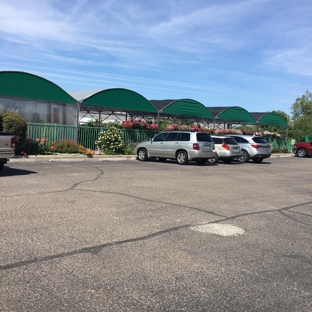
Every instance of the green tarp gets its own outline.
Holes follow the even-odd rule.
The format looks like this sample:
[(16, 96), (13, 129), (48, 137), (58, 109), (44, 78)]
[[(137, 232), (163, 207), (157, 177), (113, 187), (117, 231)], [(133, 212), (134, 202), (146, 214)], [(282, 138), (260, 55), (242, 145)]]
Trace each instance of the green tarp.
[(16, 98), (30, 100), (39, 100), (45, 102), (50, 102), (72, 104), (76, 104), (75, 99), (68, 94), (68, 93), (58, 86), (50, 81), (38, 76), (31, 74), (23, 72), (9, 71), (2, 71), (0, 74), (0, 97), (11, 98)]
[(213, 120), (213, 116), (207, 108), (203, 104), (197, 101), (190, 99), (182, 99), (178, 100), (149, 100), (157, 109), (161, 111), (161, 116), (166, 115), (170, 115), (182, 118), (189, 118), (204, 119)]
[(138, 112), (147, 112), (157, 114), (157, 110), (146, 98), (139, 94), (133, 91), (127, 89), (119, 88), (113, 88), (100, 91), (82, 100), (81, 104), (84, 109), (89, 107), (101, 109), (106, 110), (131, 112), (129, 111)]

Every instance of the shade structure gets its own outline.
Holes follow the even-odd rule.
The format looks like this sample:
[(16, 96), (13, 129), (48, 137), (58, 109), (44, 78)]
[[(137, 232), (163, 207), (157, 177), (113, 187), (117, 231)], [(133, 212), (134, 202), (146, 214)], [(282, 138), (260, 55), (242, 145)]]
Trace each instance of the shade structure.
[(15, 112), (21, 115), (27, 122), (42, 123), (49, 123), (69, 125), (73, 125), (77, 124), (77, 105), (76, 100), (60, 87), (48, 80), (38, 76), (24, 72), (12, 71), (2, 71), (0, 74), (0, 111), (5, 112)]
[(62, 103), (71, 104), (76, 104), (76, 100), (64, 90), (52, 82), (44, 78), (28, 73), (24, 72), (12, 71), (2, 71), (0, 74), (0, 97), (6, 97), (15, 98), (31, 100), (42, 100), (46, 102)]
[(72, 95), (75, 96), (81, 105), (81, 111), (112, 112), (117, 112), (142, 113), (147, 114), (157, 115), (157, 110), (145, 97), (134, 91), (128, 89), (118, 88), (111, 88), (98, 91), (81, 91), (71, 92)]
[(215, 122), (226, 122), (246, 124), (254, 124), (255, 122), (254, 118), (251, 115), (248, 111), (243, 108), (237, 106), (234, 106), (230, 107), (206, 107), (210, 112), (213, 115)]
[(288, 127), (288, 125), (284, 118), (279, 114), (275, 112), (253, 112), (249, 113), (251, 114), (258, 125), (264, 125), (277, 126)]
[(208, 120), (213, 120), (213, 116), (202, 103), (191, 99), (187, 99), (173, 100), (170, 99), (166, 100), (149, 100), (160, 112), (162, 116), (170, 116), (180, 118), (190, 118)]

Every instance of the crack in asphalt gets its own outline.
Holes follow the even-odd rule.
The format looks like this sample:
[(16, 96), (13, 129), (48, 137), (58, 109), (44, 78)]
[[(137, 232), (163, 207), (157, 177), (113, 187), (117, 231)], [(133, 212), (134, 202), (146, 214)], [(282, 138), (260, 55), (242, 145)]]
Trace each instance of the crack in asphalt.
[[(95, 255), (104, 249), (113, 246), (123, 245), (124, 244), (147, 240), (164, 234), (169, 233), (199, 225), (199, 224), (185, 224), (180, 226), (167, 229), (148, 234), (140, 237), (131, 238), (124, 240), (117, 241), (103, 244), (98, 246), (85, 247), (68, 252), (61, 253), (53, 255), (40, 258), (34, 258), (34, 259), (16, 262), (3, 265), (0, 265), (0, 270), (4, 270), (11, 269), (35, 263), (43, 262), (56, 259), (72, 256), (74, 255), (87, 253)], [(219, 220), (203, 223), (200, 224), (201, 225), (207, 224), (218, 223), (236, 219), (247, 216), (267, 213), (288, 211), (293, 208), (304, 206), (312, 203), (312, 201), (303, 203), (289, 206), (273, 210), (269, 210), (239, 214), (234, 216), (228, 217), (224, 217)], [(312, 226), (312, 223), (307, 225)], [(296, 213), (291, 211), (289, 212)]]
[[(201, 223), (201, 225), (205, 224), (218, 223), (233, 220), (247, 216), (263, 214), (267, 213), (278, 212), (284, 216), (294, 221), (308, 226), (312, 226), (311, 224), (299, 221), (285, 213), (286, 210), (289, 213), (307, 215), (299, 212), (290, 211), (290, 209), (299, 207), (310, 204), (312, 203), (312, 201), (289, 206), (273, 210), (264, 210), (255, 212), (243, 213), (228, 217), (214, 212), (215, 211), (209, 211), (191, 206), (175, 204), (156, 200), (150, 200), (141, 197), (119, 192), (108, 192), (88, 190), (78, 188), (78, 186), (86, 182), (97, 181), (105, 172), (101, 169), (97, 167), (96, 168), (99, 172), (93, 179), (85, 180), (75, 183), (68, 188), (60, 191), (43, 192), (39, 192), (36, 194), (47, 194), (63, 192), (74, 190), (89, 192), (99, 192), (109, 194), (113, 194), (121, 196), (126, 196), (128, 197), (151, 202), (190, 209), (202, 212), (221, 218), (221, 219), (205, 223)], [(32, 264), (71, 256), (79, 254), (87, 253), (96, 255), (104, 249), (112, 246), (116, 246), (124, 244), (147, 240), (164, 234), (173, 232), (198, 225), (199, 224), (186, 224), (175, 227), (159, 231), (142, 236), (103, 244), (98, 246), (85, 247), (71, 251), (43, 257), (11, 263), (3, 265), (0, 265), (0, 270), (6, 270)], [(30, 195), (33, 196), (33, 194), (18, 194), (14, 196), (26, 196)]]

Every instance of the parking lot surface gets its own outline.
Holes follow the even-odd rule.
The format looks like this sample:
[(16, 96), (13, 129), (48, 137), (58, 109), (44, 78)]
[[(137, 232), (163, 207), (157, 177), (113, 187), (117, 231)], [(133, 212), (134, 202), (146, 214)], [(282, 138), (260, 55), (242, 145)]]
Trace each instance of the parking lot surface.
[(267, 159), (262, 163), (199, 165), (192, 163), (182, 166), (170, 161), (163, 163), (152, 161), (101, 162), (93, 160), (82, 162), (52, 162), (46, 161), (9, 163), (0, 174), (0, 311), (211, 311), (280, 311), (303, 312), (312, 310), (312, 191), (312, 158), (287, 157)]

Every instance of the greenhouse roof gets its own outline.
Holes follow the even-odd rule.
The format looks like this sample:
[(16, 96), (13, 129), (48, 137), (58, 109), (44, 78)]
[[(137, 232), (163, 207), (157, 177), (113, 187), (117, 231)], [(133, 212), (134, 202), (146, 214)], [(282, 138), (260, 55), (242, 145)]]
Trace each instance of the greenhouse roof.
[(13, 71), (0, 71), (0, 97), (18, 98), (22, 99), (31, 100), (37, 100), (46, 102), (50, 102), (72, 104), (76, 104), (76, 100), (61, 88), (52, 82), (41, 77), (31, 74), (23, 72)]
[(254, 112), (250, 113), (253, 117), (257, 124), (261, 125), (265, 125), (278, 126), (288, 127), (288, 125), (284, 118), (279, 114), (274, 112)]
[(113, 111), (136, 112), (142, 112), (146, 113), (157, 114), (157, 109), (143, 96), (131, 90), (120, 88), (112, 88), (112, 89), (81, 91), (70, 92), (70, 94), (78, 100), (81, 104), (81, 111), (87, 111), (92, 110), (100, 112), (101, 111)]
[(191, 99), (182, 99), (178, 100), (149, 100), (160, 112), (161, 110), (161, 115), (169, 115), (179, 117), (191, 118), (204, 119), (213, 119), (213, 116), (202, 103)]
[(237, 106), (232, 106), (234, 107), (206, 107), (211, 113), (214, 117), (215, 121), (234, 122), (239, 123), (254, 124), (255, 122), (254, 118), (251, 115), (248, 111), (242, 108)]

